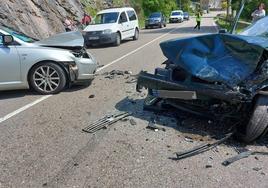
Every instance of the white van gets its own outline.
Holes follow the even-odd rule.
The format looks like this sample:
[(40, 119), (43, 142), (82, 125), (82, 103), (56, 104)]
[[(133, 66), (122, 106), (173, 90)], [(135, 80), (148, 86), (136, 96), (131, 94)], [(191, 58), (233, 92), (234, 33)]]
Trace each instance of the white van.
[(182, 10), (174, 10), (176, 11), (172, 11), (169, 19), (169, 23), (175, 23), (179, 22), (179, 23), (183, 22), (184, 19), (183, 12)]
[(85, 44), (88, 46), (90, 45), (109, 44), (109, 43), (113, 44), (117, 46), (122, 42), (120, 41), (129, 38), (133, 38), (133, 40), (137, 40), (139, 36), (139, 32), (138, 19), (136, 12), (133, 8), (126, 7), (124, 8), (115, 8), (103, 10), (97, 13), (96, 17), (94, 19), (93, 23), (85, 28), (84, 31)]

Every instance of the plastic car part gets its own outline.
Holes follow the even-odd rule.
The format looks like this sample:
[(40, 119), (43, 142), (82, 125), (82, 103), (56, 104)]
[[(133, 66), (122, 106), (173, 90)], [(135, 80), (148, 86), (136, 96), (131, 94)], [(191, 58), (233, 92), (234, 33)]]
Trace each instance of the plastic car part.
[(253, 151), (247, 150), (243, 152), (242, 152), (235, 156), (228, 159), (223, 162), (222, 161), (222, 165), (227, 166), (241, 159), (249, 157), (251, 155), (268, 155), (268, 152), (263, 152)]
[(230, 138), (233, 136), (234, 132), (233, 132), (226, 134), (223, 138), (213, 143), (209, 144), (205, 144), (198, 146), (186, 151), (182, 152), (177, 152), (176, 154), (177, 158), (174, 160), (180, 160), (185, 158), (194, 156), (201, 153), (205, 152), (212, 149), (221, 144), (225, 142)]
[(130, 113), (126, 112), (120, 112), (115, 114), (106, 116), (94, 122), (87, 127), (83, 129), (81, 129), (85, 132), (89, 133), (93, 133), (101, 129), (107, 128), (108, 126), (113, 124), (122, 119), (131, 115)]

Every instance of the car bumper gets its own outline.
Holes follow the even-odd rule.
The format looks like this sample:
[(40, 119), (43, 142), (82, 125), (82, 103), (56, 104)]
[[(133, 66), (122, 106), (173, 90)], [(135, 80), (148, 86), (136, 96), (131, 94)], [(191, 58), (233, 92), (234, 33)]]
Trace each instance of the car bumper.
[(116, 41), (117, 37), (117, 33), (105, 34), (94, 34), (86, 33), (84, 36), (86, 46), (87, 45), (96, 45), (105, 44), (114, 43)]
[(71, 81), (75, 83), (76, 82), (81, 82), (90, 80), (94, 79), (94, 76), (96, 72), (98, 65), (95, 59), (91, 58), (76, 58), (75, 61), (75, 65), (70, 66), (69, 68)]
[(174, 81), (170, 79), (171, 71), (162, 69), (160, 70), (165, 74), (160, 74), (156, 73), (154, 74), (150, 74), (145, 72), (141, 72), (138, 77), (137, 84), (137, 91), (141, 91), (141, 88), (145, 88), (149, 89), (149, 94), (150, 94), (156, 97), (163, 98), (169, 98), (185, 100), (192, 100), (203, 99), (209, 97), (226, 101), (231, 102), (240, 102), (245, 101), (245, 95), (227, 88), (213, 85), (202, 84), (194, 83), (190, 83), (192, 84), (182, 82)]
[(172, 23), (182, 22), (184, 20), (181, 18), (171, 18), (170, 17), (169, 22)]
[(146, 23), (147, 28), (148, 27), (151, 27), (160, 26), (161, 22), (155, 22), (153, 23)]

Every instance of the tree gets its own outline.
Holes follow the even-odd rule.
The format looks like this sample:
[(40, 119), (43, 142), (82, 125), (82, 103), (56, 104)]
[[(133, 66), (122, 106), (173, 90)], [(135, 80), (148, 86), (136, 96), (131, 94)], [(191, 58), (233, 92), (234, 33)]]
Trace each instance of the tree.
[(143, 5), (144, 12), (146, 16), (153, 12), (159, 12), (159, 11), (163, 12), (166, 16), (170, 14), (171, 11), (176, 9), (178, 8), (176, 0), (143, 0), (142, 7)]

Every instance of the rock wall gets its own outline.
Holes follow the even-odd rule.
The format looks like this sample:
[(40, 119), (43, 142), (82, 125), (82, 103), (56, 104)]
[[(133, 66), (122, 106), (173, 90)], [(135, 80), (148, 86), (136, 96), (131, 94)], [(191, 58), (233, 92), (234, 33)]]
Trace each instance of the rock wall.
[(1, 0), (0, 7), (0, 24), (8, 26), (20, 31), (24, 32), (30, 36), (37, 38), (45, 38), (55, 33), (62, 32), (64, 31), (63, 21), (68, 14), (78, 20), (82, 19), (83, 11), (83, 6), (79, 0)]
[(93, 11), (96, 13), (97, 10), (110, 7), (114, 5), (121, 4), (128, 2), (128, 0), (0, 0), (0, 25), (8, 26), (24, 33), (35, 38), (39, 38), (40, 39), (45, 38), (53, 34), (65, 31), (63, 23), (67, 15), (73, 17), (77, 21), (81, 21), (84, 11)]

